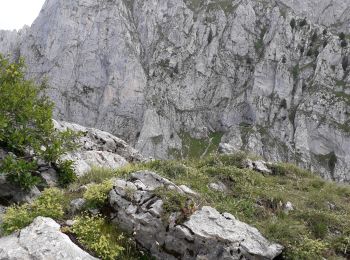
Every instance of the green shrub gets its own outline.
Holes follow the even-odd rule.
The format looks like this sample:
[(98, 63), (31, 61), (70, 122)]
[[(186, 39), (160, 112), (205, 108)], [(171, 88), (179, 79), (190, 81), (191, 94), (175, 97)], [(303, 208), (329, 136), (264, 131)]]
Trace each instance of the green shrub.
[(147, 165), (150, 169), (156, 171), (160, 173), (164, 176), (168, 178), (172, 178), (172, 179), (180, 177), (189, 173), (188, 168), (183, 163), (174, 161), (165, 161), (157, 160), (149, 163)]
[(3, 222), (2, 226), (5, 234), (9, 234), (13, 232), (21, 229), (30, 224), (35, 218), (39, 216), (48, 217), (55, 219), (61, 219), (64, 214), (64, 196), (63, 192), (55, 188), (51, 188), (45, 190), (40, 197), (31, 204), (15, 205), (9, 207), (6, 212), (3, 218)]
[(115, 227), (108, 224), (105, 219), (100, 216), (89, 216), (85, 215), (76, 218), (73, 226), (71, 230), (77, 237), (78, 241), (84, 245), (88, 249), (95, 252), (97, 256), (102, 258), (104, 260), (113, 260), (121, 254), (124, 249), (122, 245), (124, 238), (123, 234), (118, 232)]
[(234, 166), (239, 168), (243, 168), (244, 166), (245, 161), (247, 158), (247, 154), (243, 152), (237, 152), (239, 153), (225, 155), (221, 155), (219, 158), (223, 165), (226, 166)]
[(83, 197), (85, 198), (87, 202), (87, 206), (91, 208), (98, 208), (102, 207), (106, 204), (108, 197), (109, 192), (113, 189), (113, 184), (111, 180), (106, 180), (99, 184), (92, 184), (88, 185), (88, 189), (85, 192)]
[(30, 224), (33, 220), (34, 219), (32, 215), (30, 209), (30, 205), (26, 204), (21, 206), (15, 205), (14, 205), (8, 208), (3, 218), (2, 229), (3, 230), (5, 235), (7, 235), (19, 230), (25, 227)]
[(73, 166), (74, 162), (70, 160), (65, 160), (67, 161), (60, 161), (57, 166), (58, 170), (57, 171), (58, 177), (58, 181), (60, 186), (64, 187), (78, 179), (74, 171)]
[[(3, 171), (10, 180), (24, 189), (28, 189), (37, 183), (35, 176), (34, 162), (39, 158), (43, 159), (48, 162), (56, 162), (61, 155), (74, 146), (75, 136), (72, 131), (68, 131), (61, 133), (55, 130), (52, 120), (52, 114), (54, 105), (44, 93), (46, 86), (44, 83), (38, 86), (31, 81), (25, 79), (24, 72), (24, 62), (21, 58), (18, 62), (12, 63), (0, 55), (0, 145), (5, 147), (10, 151), (18, 155), (8, 160), (7, 168)], [(26, 162), (30, 165), (25, 166)], [(13, 169), (9, 166), (13, 165)]]
[(318, 260), (324, 259), (323, 255), (326, 250), (327, 250), (328, 244), (321, 240), (316, 240), (310, 239), (305, 237), (298, 245), (294, 247), (289, 256), (290, 259), (301, 260), (315, 260), (320, 259)]
[(0, 168), (0, 172), (4, 172), (7, 174), (7, 178), (10, 183), (19, 185), (23, 190), (30, 190), (31, 187), (40, 183), (40, 178), (31, 174), (37, 169), (37, 165), (35, 161), (29, 162), (23, 159), (18, 159), (12, 155), (8, 155), (2, 162)]
[(181, 194), (176, 191), (170, 190), (165, 189), (167, 188), (158, 188), (155, 192), (155, 194), (163, 200), (163, 217), (164, 221), (168, 221), (170, 214), (176, 212), (182, 214), (177, 218), (176, 223), (181, 223), (188, 219), (196, 209), (196, 204), (194, 200), (188, 196), (183, 194)]
[(350, 234), (346, 235), (345, 235), (338, 237), (333, 241), (332, 246), (336, 252), (337, 253), (345, 256), (350, 257)]
[(310, 173), (300, 168), (295, 165), (287, 163), (278, 163), (270, 165), (270, 167), (274, 175), (282, 176), (293, 175), (297, 176), (298, 177), (306, 177), (310, 175)]

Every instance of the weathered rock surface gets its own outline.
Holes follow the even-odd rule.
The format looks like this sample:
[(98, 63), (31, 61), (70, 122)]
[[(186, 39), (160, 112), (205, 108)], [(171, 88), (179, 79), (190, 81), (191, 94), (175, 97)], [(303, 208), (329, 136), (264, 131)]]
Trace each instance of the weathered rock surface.
[(0, 238), (0, 260), (37, 260), (41, 259), (72, 260), (81, 260), (98, 259), (93, 257), (81, 249), (70, 240), (68, 236), (60, 232), (60, 225), (53, 220), (48, 218), (37, 217), (31, 225), (12, 235), (6, 237)]
[(349, 71), (350, 42), (347, 34), (344, 41), (340, 40), (338, 34), (342, 31), (349, 33), (349, 0), (302, 0), (240, 1), (140, 0), (104, 1), (82, 0), (47, 0), (39, 16), (31, 27), (23, 30), (17, 35), (12, 32), (0, 32), (0, 52), (10, 52), (24, 56), (29, 64), (28, 76), (38, 79), (48, 78), (51, 87), (48, 93), (56, 103), (56, 118), (106, 130), (130, 142), (145, 155), (157, 158), (167, 158), (185, 146), (181, 133), (186, 132), (194, 138), (208, 138), (211, 133), (225, 133), (221, 142), (230, 144), (236, 150), (243, 149), (259, 155), (270, 161), (289, 161), (297, 163), (301, 166), (318, 172), (326, 178), (338, 181), (350, 181), (350, 102), (350, 75)]
[(141, 171), (131, 175), (129, 181), (115, 180), (114, 187), (109, 196), (110, 204), (114, 212), (113, 219), (120, 227), (134, 234), (135, 239), (158, 259), (206, 259), (210, 260), (229, 259), (272, 259), (281, 253), (282, 246), (269, 242), (254, 228), (236, 219), (230, 214), (226, 213), (222, 214), (210, 207), (204, 207), (195, 211), (188, 219), (181, 223), (175, 221), (179, 213), (170, 214), (169, 220), (164, 220), (163, 201), (153, 193), (158, 188), (163, 187), (180, 193), (184, 193), (182, 188), (154, 173), (147, 171)]
[(84, 175), (86, 172), (90, 171), (92, 167), (99, 167), (112, 169), (116, 169), (126, 165), (132, 162), (139, 162), (144, 160), (143, 156), (136, 150), (130, 146), (124, 141), (116, 137), (109, 133), (93, 128), (88, 128), (75, 124), (70, 124), (72, 123), (54, 121), (56, 129), (63, 131), (69, 129), (82, 134), (82, 137), (77, 142), (79, 147), (75, 152), (69, 153), (62, 158), (66, 160), (72, 160), (75, 162), (74, 167), (78, 176)]
[(31, 202), (40, 195), (40, 192), (37, 187), (34, 186), (30, 191), (24, 191), (22, 190), (17, 186), (10, 183), (6, 180), (6, 175), (2, 174), (0, 174), (0, 200), (2, 204), (8, 205), (12, 203), (28, 202), (30, 203)]

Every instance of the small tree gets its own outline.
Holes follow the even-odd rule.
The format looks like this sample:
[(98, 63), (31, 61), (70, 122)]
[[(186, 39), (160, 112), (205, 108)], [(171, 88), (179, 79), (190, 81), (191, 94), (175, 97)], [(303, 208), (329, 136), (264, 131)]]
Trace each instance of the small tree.
[(6, 174), (8, 180), (24, 189), (28, 189), (37, 184), (40, 180), (35, 173), (37, 169), (37, 161), (40, 159), (50, 163), (57, 163), (61, 155), (74, 148), (75, 144), (75, 135), (72, 131), (60, 132), (55, 129), (52, 120), (52, 114), (54, 105), (44, 93), (47, 84), (36, 85), (33, 81), (25, 80), (24, 73), (25, 66), (23, 59), (13, 63), (7, 59), (0, 55), (0, 146), (5, 147), (14, 154), (4, 160), (0, 166), (0, 171)]

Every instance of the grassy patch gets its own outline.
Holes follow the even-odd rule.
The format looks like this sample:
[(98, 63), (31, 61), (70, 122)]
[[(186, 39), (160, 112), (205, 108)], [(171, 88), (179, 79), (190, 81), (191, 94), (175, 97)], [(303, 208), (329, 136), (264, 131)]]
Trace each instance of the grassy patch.
[(202, 158), (211, 154), (211, 153), (216, 152), (220, 143), (223, 133), (216, 132), (210, 134), (208, 138), (200, 139), (193, 138), (189, 133), (180, 133), (179, 135), (182, 141), (182, 150), (180, 151), (174, 150), (169, 152), (174, 158), (181, 159), (188, 158), (192, 159), (197, 158)]

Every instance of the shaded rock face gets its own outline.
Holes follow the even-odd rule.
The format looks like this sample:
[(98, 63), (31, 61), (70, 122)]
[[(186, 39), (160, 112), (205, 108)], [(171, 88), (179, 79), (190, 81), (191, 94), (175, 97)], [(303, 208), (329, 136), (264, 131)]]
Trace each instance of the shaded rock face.
[(26, 202), (30, 203), (41, 194), (38, 188), (34, 186), (30, 191), (24, 191), (19, 188), (19, 187), (8, 182), (5, 175), (0, 174), (0, 205), (10, 205), (11, 203), (15, 203)]
[(260, 234), (258, 230), (236, 219), (230, 214), (226, 213), (222, 214), (210, 207), (204, 207), (196, 211), (180, 225), (175, 220), (179, 213), (174, 212), (170, 215), (169, 220), (164, 220), (163, 213), (163, 200), (153, 194), (157, 188), (165, 188), (183, 194), (187, 191), (187, 195), (193, 193), (188, 187), (182, 188), (152, 172), (142, 171), (131, 175), (129, 181), (115, 180), (114, 187), (109, 196), (110, 205), (115, 213), (111, 215), (113, 219), (120, 227), (133, 234), (138, 243), (147, 249), (158, 259), (227, 259), (273, 259), (282, 252), (283, 247), (268, 241)]
[[(350, 39), (340, 40), (338, 34), (342, 31), (349, 33), (349, 2), (341, 0), (300, 0), (246, 1), (134, 0), (112, 1), (72, 0), (47, 0), (39, 16), (31, 27), (23, 30), (17, 36), (12, 32), (0, 32), (0, 52), (10, 52), (24, 56), (29, 64), (28, 76), (40, 79), (47, 77), (51, 86), (49, 93), (56, 103), (56, 118), (99, 128), (121, 137), (136, 146), (144, 155), (159, 158), (168, 158), (176, 151), (181, 151), (184, 145), (181, 133), (190, 133), (193, 138), (207, 138), (212, 133), (225, 133), (221, 142), (230, 144), (234, 149), (242, 149), (262, 156), (269, 161), (292, 161), (303, 167), (320, 172), (323, 177), (340, 181), (350, 181), (350, 129), (349, 125), (350, 69)], [(329, 26), (326, 32), (321, 25)]]
[(60, 232), (60, 225), (53, 220), (48, 218), (37, 217), (31, 225), (12, 235), (6, 237), (0, 238), (0, 260), (16, 260), (20, 259), (23, 260), (46, 259), (69, 260), (92, 260), (97, 258), (93, 257), (81, 249), (70, 240), (68, 236)]
[(55, 128), (61, 131), (64, 131), (68, 129), (72, 130), (81, 134), (81, 137), (77, 141), (78, 145), (78, 149), (63, 156), (63, 160), (73, 160), (75, 171), (78, 176), (82, 176), (94, 167), (112, 169), (116, 169), (133, 162), (140, 162), (144, 160), (144, 157), (136, 150), (130, 146), (124, 141), (116, 137), (111, 134), (97, 129), (84, 127), (79, 125), (61, 121), (54, 121)]

